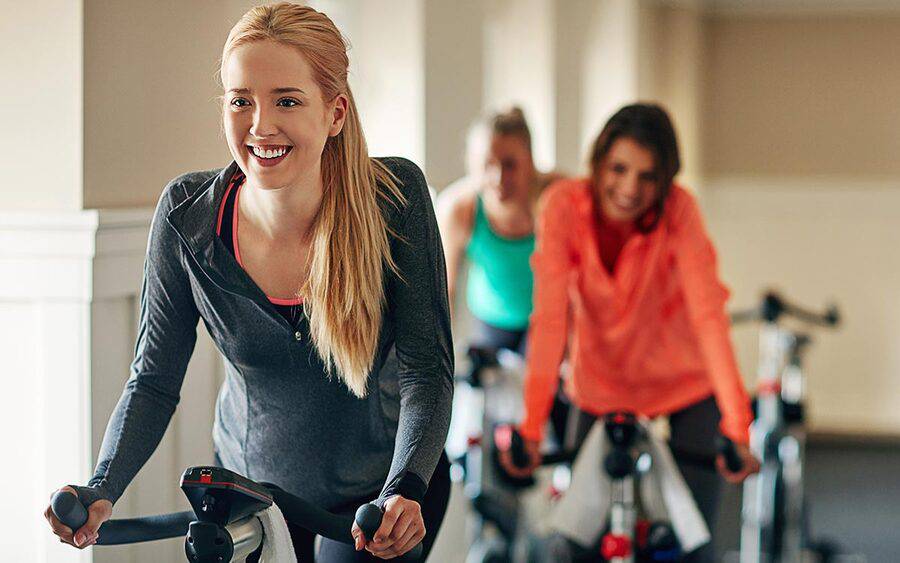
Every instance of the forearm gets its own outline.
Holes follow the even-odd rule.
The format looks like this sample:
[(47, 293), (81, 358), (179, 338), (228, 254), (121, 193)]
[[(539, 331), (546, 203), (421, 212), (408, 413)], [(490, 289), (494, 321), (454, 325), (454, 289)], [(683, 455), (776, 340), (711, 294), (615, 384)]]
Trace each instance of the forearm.
[(723, 434), (736, 443), (747, 444), (749, 440), (749, 426), (752, 421), (752, 413), (750, 407), (750, 401), (741, 377), (730, 338), (728, 322), (724, 317), (720, 319), (710, 319), (700, 325), (698, 332), (701, 352), (712, 384), (717, 404), (722, 415), (720, 427)]
[(544, 428), (550, 414), (559, 383), (559, 371), (566, 342), (566, 330), (564, 326), (551, 329), (540, 324), (531, 324), (527, 346), (528, 354), (526, 376), (524, 386), (524, 400), (525, 414), (519, 429), (523, 436), (530, 440), (539, 441), (543, 438)]
[(170, 183), (163, 192), (152, 223), (141, 293), (141, 311), (134, 357), (130, 369), (131, 375), (108, 423), (94, 474), (89, 483), (89, 494), (115, 502), (150, 456), (160, 442), (178, 402), (182, 381), (196, 341), (196, 328), (199, 318), (187, 273), (183, 267), (180, 243), (175, 234), (167, 225), (166, 217), (174, 204), (169, 200), (175, 184)]
[(179, 398), (169, 394), (138, 378), (132, 378), (128, 382), (120, 399), (109, 420), (94, 473), (88, 484), (98, 497), (115, 503), (138, 472), (155, 450), (162, 438), (177, 404)]
[(446, 377), (416, 378), (412, 381), (401, 376), (401, 407), (392, 465), (380, 497), (381, 502), (396, 493), (420, 503), (443, 449), (450, 424), (453, 387), (451, 380)]

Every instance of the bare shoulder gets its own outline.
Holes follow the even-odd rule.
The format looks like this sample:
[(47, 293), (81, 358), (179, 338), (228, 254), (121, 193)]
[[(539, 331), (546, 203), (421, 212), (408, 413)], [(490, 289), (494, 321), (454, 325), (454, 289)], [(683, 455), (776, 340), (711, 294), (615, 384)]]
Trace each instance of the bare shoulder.
[(473, 222), (475, 205), (478, 193), (478, 185), (471, 177), (463, 177), (448, 186), (437, 195), (437, 208), (439, 217), (442, 222), (451, 224), (455, 226), (471, 228)]

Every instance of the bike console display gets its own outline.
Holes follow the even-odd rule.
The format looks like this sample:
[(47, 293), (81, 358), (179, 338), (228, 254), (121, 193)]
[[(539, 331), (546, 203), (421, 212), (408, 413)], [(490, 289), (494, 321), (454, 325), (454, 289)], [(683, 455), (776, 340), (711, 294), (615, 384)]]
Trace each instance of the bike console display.
[(188, 468), (182, 476), (181, 487), (195, 512), (198, 521), (225, 526), (269, 507), (273, 504), (273, 497), (267, 488), (236, 473), (220, 467), (200, 466)]

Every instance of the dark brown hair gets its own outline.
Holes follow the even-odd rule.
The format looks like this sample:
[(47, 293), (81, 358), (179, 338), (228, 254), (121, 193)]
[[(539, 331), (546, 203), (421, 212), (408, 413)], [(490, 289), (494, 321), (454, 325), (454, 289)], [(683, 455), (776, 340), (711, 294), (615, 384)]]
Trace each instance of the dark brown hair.
[(655, 172), (657, 180), (657, 196), (655, 204), (636, 221), (638, 229), (643, 232), (650, 232), (655, 228), (661, 218), (667, 198), (671, 190), (673, 179), (680, 169), (681, 164), (675, 132), (668, 114), (661, 106), (654, 104), (634, 104), (623, 107), (609, 119), (593, 145), (590, 155), (589, 163), (592, 180), (596, 184), (604, 160), (615, 141), (624, 137), (630, 138), (653, 153), (655, 162)]

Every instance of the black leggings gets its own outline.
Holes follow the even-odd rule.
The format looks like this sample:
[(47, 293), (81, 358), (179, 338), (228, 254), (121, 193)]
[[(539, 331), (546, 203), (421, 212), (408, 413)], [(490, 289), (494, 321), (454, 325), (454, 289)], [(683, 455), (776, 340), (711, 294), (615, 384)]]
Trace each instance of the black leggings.
[[(317, 561), (325, 563), (383, 562), (384, 560), (375, 557), (365, 550), (357, 552), (353, 546), (325, 538), (322, 538), (318, 553), (314, 553), (315, 535), (307, 530), (288, 524), (298, 563)], [(451, 483), (449, 473), (449, 462), (445, 453), (442, 453), (428, 487), (421, 506), (426, 533), (422, 543), (425, 557), (431, 550), (445, 514), (449, 499)], [(357, 507), (375, 497), (377, 493), (370, 498), (358, 500), (348, 504), (347, 508), (336, 511), (352, 515)]]
[(527, 329), (515, 330), (509, 330), (496, 327), (476, 318), (474, 319), (473, 334), (470, 340), (470, 346), (495, 349), (504, 348), (518, 353), (524, 355), (527, 338)]
[[(713, 397), (709, 397), (669, 415), (670, 437), (669, 442), (676, 462), (709, 529), (712, 538), (714, 538), (720, 497), (723, 481), (715, 469), (714, 460), (717, 453), (715, 442), (718, 432), (720, 413)], [(595, 418), (586, 413), (579, 413), (579, 418), (569, 431), (566, 442), (571, 445), (579, 446), (587, 434)], [(711, 563), (717, 560), (715, 556), (714, 541), (711, 542), (687, 555), (682, 561), (690, 563)]]

